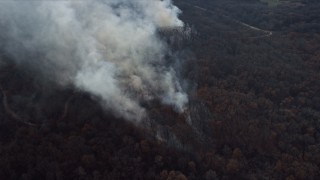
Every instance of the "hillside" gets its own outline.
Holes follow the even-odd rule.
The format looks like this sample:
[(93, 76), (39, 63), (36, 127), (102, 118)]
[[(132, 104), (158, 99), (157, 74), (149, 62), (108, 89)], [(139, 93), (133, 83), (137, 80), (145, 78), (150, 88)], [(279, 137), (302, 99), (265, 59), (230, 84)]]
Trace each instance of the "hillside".
[(180, 17), (190, 32), (190, 36), (180, 37), (179, 32), (169, 31), (159, 32), (159, 36), (165, 39), (171, 49), (182, 60), (179, 77), (185, 81), (189, 98), (186, 110), (180, 113), (171, 106), (163, 104), (157, 99), (141, 103), (148, 112), (148, 117), (138, 124), (116, 114), (110, 109), (103, 108), (97, 97), (87, 92), (75, 89), (71, 86), (66, 88), (41, 80), (32, 69), (24, 68), (13, 62), (9, 56), (1, 50), (0, 83), (0, 177), (11, 179), (207, 179), (318, 179), (320, 163), (320, 63), (320, 3), (311, 0), (281, 1), (268, 2), (257, 0), (175, 0), (174, 2), (183, 12)]

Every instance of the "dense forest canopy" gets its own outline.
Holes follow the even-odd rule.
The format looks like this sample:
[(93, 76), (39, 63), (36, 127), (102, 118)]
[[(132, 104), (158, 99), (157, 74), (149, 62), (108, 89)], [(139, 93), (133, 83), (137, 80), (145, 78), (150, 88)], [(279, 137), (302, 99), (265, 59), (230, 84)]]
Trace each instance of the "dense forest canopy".
[(167, 57), (169, 61), (176, 57), (182, 60), (174, 66), (182, 67), (176, 73), (188, 95), (188, 102), (184, 111), (180, 111), (158, 99), (144, 102), (140, 105), (148, 111), (148, 117), (140, 124), (133, 123), (103, 108), (95, 97), (86, 92), (76, 90), (71, 87), (65, 88), (41, 81), (34, 75), (34, 71), (26, 69), (11, 61), (5, 53), (1, 53), (0, 94), (0, 177), (11, 179), (200, 179), (318, 179), (320, 175), (320, 13), (320, 1), (313, 0), (174, 0), (174, 4), (183, 12), (179, 17), (185, 24), (184, 32), (188, 32), (187, 36), (179, 30), (166, 29), (156, 32), (158, 37), (163, 39), (172, 51)]

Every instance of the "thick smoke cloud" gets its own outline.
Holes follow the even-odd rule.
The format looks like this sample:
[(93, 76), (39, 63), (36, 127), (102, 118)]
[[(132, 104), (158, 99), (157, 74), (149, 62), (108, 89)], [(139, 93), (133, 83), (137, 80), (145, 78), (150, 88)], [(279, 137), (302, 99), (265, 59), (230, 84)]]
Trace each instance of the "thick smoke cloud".
[(34, 69), (49, 80), (52, 80), (62, 86), (72, 85), (80, 89), (88, 92), (101, 99), (104, 106), (113, 110), (116, 114), (131, 120), (140, 120), (146, 116), (145, 109), (140, 106), (140, 102), (158, 99), (163, 103), (174, 106), (177, 110), (182, 111), (188, 100), (179, 83), (175, 69), (169, 66), (166, 57), (170, 52), (165, 42), (162, 41), (157, 32), (161, 29), (181, 28), (185, 25), (177, 18), (180, 11), (170, 0), (97, 0), (87, 1), (83, 0), (47, 1), (0, 1), (0, 44), (5, 53), (13, 59), (19, 65)]

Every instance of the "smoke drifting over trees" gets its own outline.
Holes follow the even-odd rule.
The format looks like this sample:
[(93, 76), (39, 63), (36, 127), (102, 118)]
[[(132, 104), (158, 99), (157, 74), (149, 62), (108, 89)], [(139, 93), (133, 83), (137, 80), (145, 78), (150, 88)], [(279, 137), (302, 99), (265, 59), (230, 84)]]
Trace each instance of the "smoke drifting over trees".
[(1, 46), (5, 54), (21, 66), (35, 71), (38, 76), (42, 76), (47, 81), (52, 81), (64, 87), (70, 85), (90, 93), (96, 97), (101, 98), (103, 106), (114, 111), (118, 115), (131, 120), (138, 121), (147, 115), (145, 110), (139, 103), (158, 98), (162, 103), (174, 106), (178, 111), (182, 111), (188, 99), (178, 80), (176, 70), (167, 62), (166, 57), (172, 54), (164, 41), (162, 41), (157, 32), (161, 29), (183, 28), (184, 23), (177, 18), (181, 11), (168, 0), (161, 1), (141, 0), (97, 0), (93, 1), (0, 1), (0, 26), (5, 28), (1, 30)]
[(46, 1), (36, 0), (22, 1), (6, 0), (0, 3), (0, 176), (9, 179), (188, 179), (320, 179), (320, 0), (279, 0), (277, 4), (269, 4), (261, 0), (171, 0), (179, 9), (167, 0), (76, 0)]

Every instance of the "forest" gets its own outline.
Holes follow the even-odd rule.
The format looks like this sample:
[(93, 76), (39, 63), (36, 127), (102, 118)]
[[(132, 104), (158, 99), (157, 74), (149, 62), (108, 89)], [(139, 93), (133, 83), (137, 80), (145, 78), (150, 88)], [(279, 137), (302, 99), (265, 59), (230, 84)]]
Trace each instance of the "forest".
[(149, 110), (149, 118), (144, 121), (142, 126), (132, 123), (105, 110), (90, 94), (72, 89), (63, 89), (35, 78), (33, 70), (21, 68), (7, 59), (11, 58), (1, 53), (0, 58), (4, 63), (0, 67), (0, 177), (7, 179), (96, 179), (209, 179), (284, 179), (288, 180), (301, 179), (320, 179), (320, 163), (320, 2), (313, 0), (296, 0), (271, 2), (259, 0), (174, 0), (174, 4), (178, 6), (183, 12), (180, 17), (190, 32), (188, 38), (180, 38), (178, 32), (163, 32), (163, 36), (183, 60), (181, 76), (188, 85), (189, 107), (182, 113), (176, 112), (172, 107), (162, 104), (156, 100), (142, 105)]

